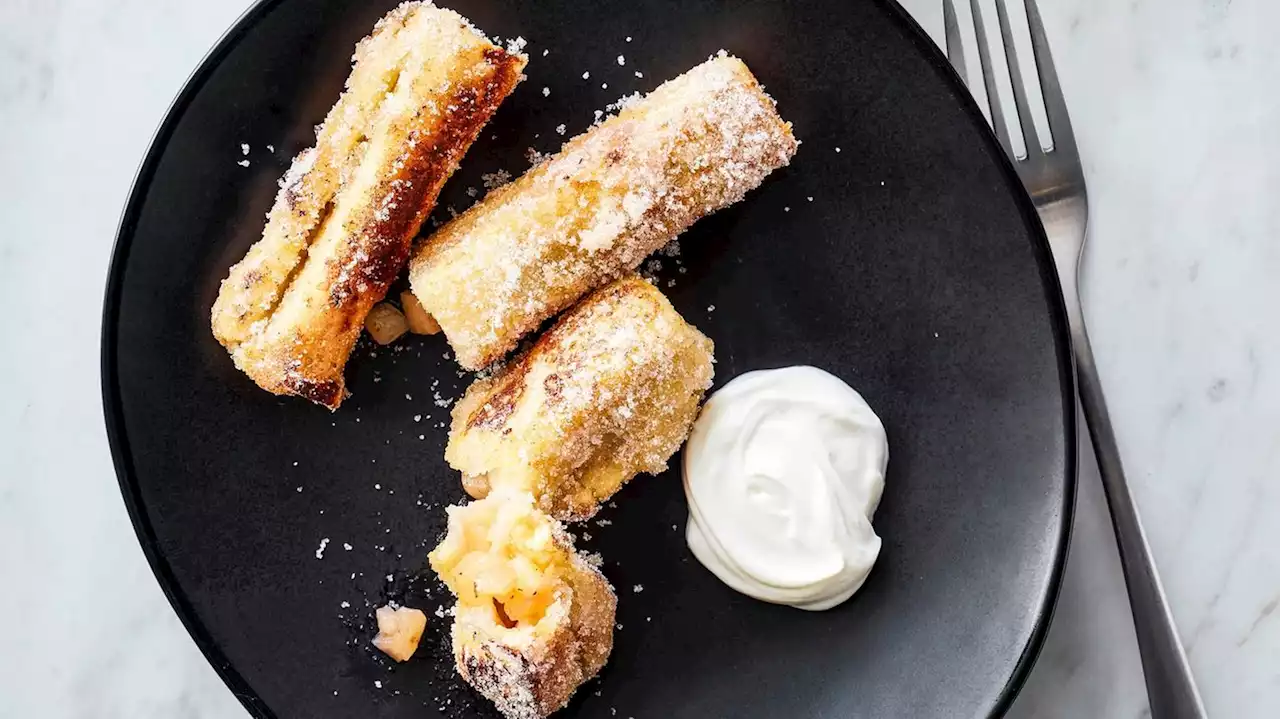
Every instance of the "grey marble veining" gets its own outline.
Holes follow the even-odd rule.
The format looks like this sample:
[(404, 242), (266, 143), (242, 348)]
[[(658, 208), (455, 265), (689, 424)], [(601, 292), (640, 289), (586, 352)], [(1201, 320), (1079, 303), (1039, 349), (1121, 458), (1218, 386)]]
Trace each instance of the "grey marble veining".
[[(1265, 0), (1041, 0), (1084, 160), (1092, 204), (1091, 243), (1084, 269), (1086, 313), (1129, 475), (1207, 704), (1215, 717), (1273, 717), (1280, 700), (1280, 335), (1273, 330), (1280, 278), (1280, 49), (1270, 38), (1280, 21), (1280, 3)], [(0, 717), (143, 719), (244, 717), (245, 713), (201, 657), (167, 604), (137, 547), (114, 481), (101, 418), (97, 370), (99, 310), (111, 240), (133, 173), (160, 117), (187, 74), (246, 5), (245, 0), (172, 3), (155, 0), (8, 0), (0, 5), (0, 211), (0, 244), (0, 386), (6, 399), (0, 406), (0, 618)], [(1040, 661), (1011, 715), (1018, 718), (1145, 717), (1147, 710), (1136, 646), (1101, 490), (1086, 452), (1071, 554), (1058, 612)], [(941, 37), (939, 0), (904, 0), (926, 29)]]

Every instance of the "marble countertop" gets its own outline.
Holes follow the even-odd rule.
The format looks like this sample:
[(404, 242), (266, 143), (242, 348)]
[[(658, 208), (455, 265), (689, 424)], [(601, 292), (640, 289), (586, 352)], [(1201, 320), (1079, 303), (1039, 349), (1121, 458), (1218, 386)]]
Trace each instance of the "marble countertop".
[[(1086, 312), (1120, 445), (1172, 606), (1210, 712), (1239, 719), (1274, 716), (1280, 697), (1280, 444), (1280, 337), (1267, 318), (1280, 304), (1280, 76), (1280, 51), (1269, 30), (1280, 24), (1280, 2), (1262, 0), (1040, 0), (1084, 160), (1091, 201), (1091, 245), (1084, 267)], [(4, 224), (0, 244), (0, 388), (0, 563), (5, 591), (0, 592), (0, 717), (244, 718), (239, 704), (206, 663), (167, 604), (137, 545), (114, 480), (99, 403), (98, 350), (101, 295), (116, 222), (138, 162), (172, 97), (209, 47), (248, 4), (243, 0), (170, 3), (154, 0), (8, 0), (0, 5), (0, 192)], [(1091, 454), (1085, 452), (1074, 536), (1063, 594), (1041, 658), (1012, 712), (1012, 717), (1140, 717), (1148, 714), (1135, 641), (1111, 530)], [(941, 38), (940, 0), (905, 0), (927, 30)]]

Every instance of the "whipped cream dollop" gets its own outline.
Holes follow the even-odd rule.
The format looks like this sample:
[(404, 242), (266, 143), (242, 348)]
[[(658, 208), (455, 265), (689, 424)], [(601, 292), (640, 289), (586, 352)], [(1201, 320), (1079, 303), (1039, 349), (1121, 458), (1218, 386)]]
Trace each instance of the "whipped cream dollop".
[(838, 378), (815, 367), (799, 366), (746, 373), (732, 380), (708, 400), (694, 426), (684, 454), (684, 485), (690, 512), (686, 540), (696, 558), (727, 585), (756, 599), (815, 611), (828, 609), (845, 601), (861, 587), (878, 556), (882, 541), (870, 523), (883, 491), (888, 455), (887, 437), (882, 423), (862, 396)]

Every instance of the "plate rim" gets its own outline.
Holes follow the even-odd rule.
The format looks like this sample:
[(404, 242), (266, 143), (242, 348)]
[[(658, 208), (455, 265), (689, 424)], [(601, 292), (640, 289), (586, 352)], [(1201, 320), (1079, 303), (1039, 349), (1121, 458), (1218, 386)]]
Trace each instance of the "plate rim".
[[(176, 126), (213, 71), (231, 54), (248, 31), (286, 0), (255, 0), (223, 33), (183, 83), (153, 134), (135, 174), (115, 233), (105, 282), (100, 343), (100, 379), (106, 434), (116, 477), (135, 535), (159, 585), (192, 640), (228, 688), (250, 714), (261, 719), (277, 719), (277, 714), (262, 700), (226, 656), (195, 611), (162, 551), (135, 476), (118, 383), (117, 342), (123, 277), (140, 213), (160, 159)], [(932, 39), (897, 0), (866, 0), (879, 6), (948, 86), (961, 109), (978, 130), (988, 156), (994, 158), (1008, 190), (1031, 231), (1032, 247), (1048, 307), (1063, 401), (1064, 457), (1064, 494), (1050, 576), (1033, 627), (1013, 669), (986, 716), (993, 718), (1004, 716), (1023, 687), (1041, 651), (1060, 596), (1074, 521), (1078, 480), (1075, 372), (1065, 301), (1047, 236), (1035, 207), (971, 93)]]

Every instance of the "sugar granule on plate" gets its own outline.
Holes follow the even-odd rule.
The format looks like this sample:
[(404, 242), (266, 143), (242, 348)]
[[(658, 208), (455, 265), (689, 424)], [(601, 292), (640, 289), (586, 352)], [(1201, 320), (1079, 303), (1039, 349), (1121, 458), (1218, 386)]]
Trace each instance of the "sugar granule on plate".
[[(510, 182), (512, 178), (511, 174), (505, 170), (500, 169), (492, 173), (487, 173), (482, 175), (482, 181), (486, 190), (493, 190), (503, 186)], [(447, 353), (444, 358), (448, 360)]]
[(246, 168), (250, 166), (250, 162), (247, 160), (242, 160), (235, 163), (238, 165), (242, 167), (246, 167)]
[(625, 39), (625, 41), (629, 43), (632, 42), (632, 38), (631, 36), (627, 36)]
[(250, 146), (245, 143), (241, 143), (240, 147), (242, 155), (248, 156), (250, 152)]
[(405, 399), (409, 401), (412, 401), (412, 397), (410, 394), (406, 393), (405, 395)]
[(326, 537), (321, 540), (318, 548), (315, 553), (315, 557), (318, 559), (323, 559), (324, 553), (330, 541), (330, 539)]
[(639, 584), (637, 584), (633, 586), (633, 592), (636, 593), (640, 593), (644, 590), (643, 585)]
[(268, 151), (268, 152), (273, 153), (275, 152), (275, 146), (271, 144), (267, 144), (266, 147)]
[(549, 87), (544, 86), (542, 89), (542, 93), (544, 97), (548, 97), (551, 93), (551, 91)]
[(556, 133), (560, 135), (564, 135), (566, 131), (566, 125), (562, 123), (555, 128)]
[(380, 483), (375, 483), (374, 487), (375, 489), (380, 491), (381, 489), (381, 487)]
[(303, 490), (303, 486), (300, 486), (296, 487), (296, 492), (301, 493)]
[(344, 609), (350, 608), (351, 606), (349, 602), (345, 600), (340, 603), (340, 607)]
[(422, 414), (415, 414), (413, 418), (414, 422), (420, 422), (422, 418)]
[(351, 544), (344, 542), (343, 547), (345, 551), (352, 551), (353, 547)]
[(606, 83), (602, 83), (601, 88), (607, 90), (608, 88), (608, 84)]
[(625, 66), (626, 63), (625, 58), (623, 55), (619, 55), (616, 60), (618, 65), (621, 66)]
[(586, 80), (590, 78), (590, 73), (589, 71), (585, 71), (582, 76), (582, 79)]
[(546, 57), (549, 53), (549, 49), (544, 49), (542, 55), (542, 56)]
[(642, 72), (640, 71), (635, 71), (633, 75), (637, 78), (641, 78), (642, 79), (644, 77)]
[(382, 682), (379, 680), (375, 680), (374, 682), (374, 686), (380, 690), (383, 686)]

